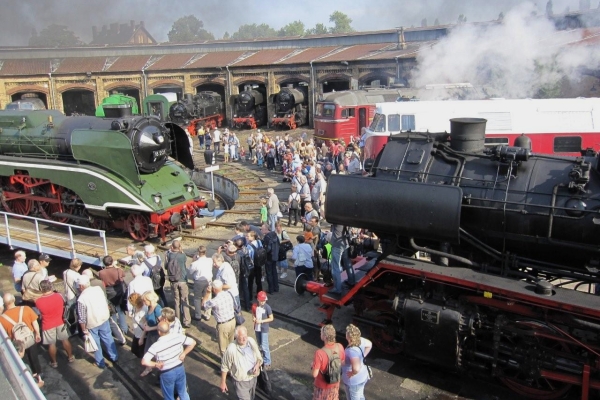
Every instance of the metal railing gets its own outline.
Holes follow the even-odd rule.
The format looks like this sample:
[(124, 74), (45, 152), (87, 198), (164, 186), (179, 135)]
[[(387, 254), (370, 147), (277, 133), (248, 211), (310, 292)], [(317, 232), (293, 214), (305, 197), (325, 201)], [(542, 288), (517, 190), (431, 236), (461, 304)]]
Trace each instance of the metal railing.
[[(5, 223), (0, 225), (0, 243), (6, 244), (12, 248), (16, 247), (46, 253), (64, 258), (79, 258), (85, 263), (96, 265), (101, 265), (100, 261), (103, 256), (108, 254), (108, 250), (105, 231), (49, 220), (0, 211), (0, 220)], [(79, 236), (74, 235), (74, 231), (81, 231), (99, 237), (100, 241), (96, 243), (85, 241)], [(20, 233), (32, 234), (36, 238), (28, 240), (21, 238)], [(88, 255), (77, 249), (78, 246), (86, 246)], [(52, 227), (51, 231), (44, 231), (40, 228), (47, 228)], [(65, 243), (59, 247), (55, 246), (57, 242)], [(89, 252), (96, 252), (91, 256)]]
[(2, 398), (7, 399), (14, 398), (32, 400), (45, 400), (46, 398), (39, 388), (36, 382), (14, 347), (3, 327), (0, 326), (0, 365), (5, 377), (10, 385), (14, 393), (14, 397), (11, 397), (9, 393), (3, 393)]

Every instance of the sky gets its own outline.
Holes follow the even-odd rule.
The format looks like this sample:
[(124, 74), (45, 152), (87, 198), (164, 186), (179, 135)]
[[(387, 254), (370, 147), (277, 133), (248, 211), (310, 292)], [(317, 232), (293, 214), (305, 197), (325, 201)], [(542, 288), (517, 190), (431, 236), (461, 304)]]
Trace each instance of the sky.
[[(92, 25), (100, 28), (104, 25), (144, 21), (146, 29), (160, 42), (167, 41), (167, 34), (175, 20), (184, 16), (194, 15), (203, 22), (205, 29), (214, 34), (216, 38), (221, 38), (225, 32), (232, 34), (242, 24), (265, 23), (275, 29), (279, 29), (289, 23), (298, 20), (302, 21), (308, 29), (320, 22), (330, 27), (329, 16), (335, 11), (341, 11), (352, 19), (352, 27), (358, 31), (373, 31), (398, 27), (419, 27), (424, 17), (431, 26), (437, 18), (441, 24), (454, 24), (460, 14), (466, 15), (468, 22), (496, 20), (501, 11), (506, 14), (512, 9), (524, 3), (531, 3), (531, 9), (540, 14), (545, 12), (547, 0), (533, 2), (522, 0), (321, 0), (282, 1), (278, 0), (106, 0), (99, 1), (82, 0), (2, 0), (3, 11), (0, 15), (0, 46), (26, 46), (33, 28), (39, 31), (52, 24), (65, 25), (85, 42), (91, 41)], [(555, 14), (564, 12), (568, 6), (571, 11), (577, 11), (581, 0), (553, 0), (553, 9)], [(599, 0), (590, 0), (592, 9), (598, 7)]]

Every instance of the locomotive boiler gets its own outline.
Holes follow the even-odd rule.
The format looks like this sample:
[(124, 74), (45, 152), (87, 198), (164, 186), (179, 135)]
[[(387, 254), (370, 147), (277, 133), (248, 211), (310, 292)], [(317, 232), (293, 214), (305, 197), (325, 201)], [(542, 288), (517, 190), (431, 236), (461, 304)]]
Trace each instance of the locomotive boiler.
[(275, 96), (275, 107), (276, 113), (271, 120), (271, 125), (277, 127), (287, 127), (290, 129), (294, 129), (307, 123), (308, 121), (308, 96), (302, 86), (297, 88), (282, 88), (279, 93)]
[(172, 122), (184, 127), (187, 127), (191, 135), (196, 135), (196, 132), (200, 125), (213, 129), (221, 126), (224, 119), (224, 105), (220, 94), (210, 91), (204, 91), (193, 95), (187, 92), (183, 98), (170, 106), (169, 113), (169, 117)]
[(267, 110), (265, 96), (261, 91), (254, 89), (248, 89), (250, 90), (245, 90), (233, 97), (234, 113), (232, 121), (232, 127), (240, 128), (247, 127), (251, 129), (255, 129), (266, 123), (267, 119)]
[[(528, 398), (557, 400), (578, 388), (583, 399), (600, 394), (600, 298), (592, 293), (600, 281), (598, 270), (600, 250), (600, 166), (598, 154), (584, 149), (580, 158), (531, 154), (524, 136), (513, 146), (484, 147), (485, 120), (477, 119), (451, 119), (451, 133), (409, 132), (391, 137), (372, 165), (365, 166), (369, 176), (332, 175), (328, 184), (325, 215), (329, 223), (366, 228), (376, 233), (381, 241), (381, 251), (355, 260), (356, 285), (340, 296), (328, 293), (328, 288), (300, 277), (295, 290), (317, 292), (329, 321), (335, 308), (353, 302), (356, 322), (371, 326), (371, 336), (378, 347), (390, 353), (405, 353), (418, 359), (463, 373), (496, 377), (514, 391)], [(424, 253), (431, 260), (422, 260)]]
[(119, 117), (108, 118), (86, 117), (67, 117), (55, 110), (33, 111), (0, 111), (0, 175), (2, 191), (0, 199), (5, 211), (23, 215), (38, 214), (45, 218), (86, 225), (102, 229), (117, 228), (128, 232), (133, 239), (141, 240), (158, 235), (164, 240), (167, 233), (184, 223), (193, 222), (198, 209), (209, 205), (200, 195), (199, 191), (184, 169), (171, 158), (177, 159), (186, 167), (193, 168), (188, 139), (182, 129), (169, 129), (155, 116), (130, 116), (127, 107), (115, 105), (122, 112)]

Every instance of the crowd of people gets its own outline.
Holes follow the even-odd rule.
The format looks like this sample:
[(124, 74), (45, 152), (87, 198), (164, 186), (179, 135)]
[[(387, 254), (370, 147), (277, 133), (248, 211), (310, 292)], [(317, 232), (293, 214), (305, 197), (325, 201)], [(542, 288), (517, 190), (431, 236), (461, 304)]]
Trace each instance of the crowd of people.
[[(261, 370), (268, 371), (272, 365), (268, 330), (274, 319), (268, 296), (279, 291), (279, 279), (287, 279), (289, 266), (293, 265), (296, 275), (301, 274), (330, 286), (331, 294), (342, 294), (344, 282), (349, 288), (356, 283), (349, 257), (353, 243), (373, 243), (377, 239), (369, 232), (331, 224), (329, 232), (322, 228), (327, 180), (331, 174), (361, 173), (359, 150), (356, 144), (333, 143), (317, 145), (303, 135), (294, 141), (288, 134), (271, 139), (259, 130), (247, 137), (247, 153), (234, 133), (206, 130), (202, 127), (197, 131), (200, 148), (227, 153), (225, 161), (245, 158), (270, 170), (281, 169), (284, 181), (291, 182), (290, 193), (282, 202), (270, 188), (261, 201), (260, 224), (255, 226), (243, 220), (235, 226), (233, 237), (210, 256), (205, 246), (200, 246), (190, 263), (179, 241), (175, 240), (162, 258), (150, 243), (140, 253), (133, 244), (127, 248), (128, 262), (133, 279), (126, 285), (124, 267), (110, 256), (103, 257), (103, 268), (96, 274), (89, 268), (82, 270), (81, 260), (74, 259), (63, 275), (64, 288), (60, 294), (53, 289), (54, 276), (48, 276), (47, 267), (51, 259), (44, 254), (27, 262), (24, 251), (16, 251), (13, 268), (14, 288), (23, 301), (17, 306), (15, 295), (7, 293), (3, 298), (5, 310), (0, 322), (14, 341), (39, 383), (43, 386), (37, 348), (40, 342), (48, 346), (51, 367), (58, 367), (57, 342), (61, 341), (68, 363), (75, 361), (69, 339), (77, 333), (95, 344), (94, 361), (98, 368), (106, 368), (105, 357), (115, 364), (119, 358), (117, 346), (125, 344), (127, 334), (131, 339), (131, 351), (142, 361), (141, 378), (158, 368), (161, 387), (165, 399), (188, 399), (184, 363), (185, 357), (197, 344), (184, 333), (194, 322), (215, 320), (216, 337), (221, 358), (221, 391), (228, 392), (227, 375), (231, 375), (238, 399), (253, 399)], [(368, 380), (364, 360), (372, 344), (360, 336), (360, 331), (353, 324), (346, 328), (348, 348), (335, 343), (335, 329), (329, 324), (320, 332), (325, 347), (316, 351), (311, 369), (314, 379), (314, 399), (336, 399), (342, 382), (348, 399), (364, 399), (364, 386)], [(302, 232), (292, 240), (284, 228), (283, 213), (288, 213), (287, 226), (302, 224)], [(22, 321), (29, 327), (32, 339), (25, 342), (12, 328)], [(249, 334), (240, 319), (242, 309), (252, 314), (253, 335)], [(333, 361), (340, 361), (339, 377), (330, 381), (333, 366)], [(167, 280), (173, 294), (172, 304), (168, 303), (165, 291)], [(348, 281), (342, 282), (342, 270), (347, 271)], [(191, 302), (188, 284), (193, 281)], [(361, 245), (359, 252), (367, 252), (369, 248)]]

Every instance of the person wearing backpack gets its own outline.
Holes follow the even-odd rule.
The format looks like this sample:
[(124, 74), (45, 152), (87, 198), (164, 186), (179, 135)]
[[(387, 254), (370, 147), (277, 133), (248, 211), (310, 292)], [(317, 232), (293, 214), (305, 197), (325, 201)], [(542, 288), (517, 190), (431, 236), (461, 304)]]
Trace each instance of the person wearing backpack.
[(368, 380), (370, 379), (368, 369), (364, 361), (365, 358), (369, 353), (372, 348), (372, 342), (362, 337), (361, 336), (360, 328), (350, 323), (346, 328), (346, 337), (348, 344), (345, 350), (345, 361), (342, 368), (342, 379), (347, 400), (365, 400), (364, 393), (364, 388)]
[(126, 307), (126, 292), (127, 288), (125, 282), (125, 276), (124, 272), (110, 255), (106, 255), (102, 260), (104, 267), (98, 274), (99, 277), (105, 285), (107, 297), (111, 304), (113, 305), (117, 313), (110, 317), (117, 323), (124, 334), (128, 333), (128, 327), (125, 315)]
[[(41, 341), (40, 328), (37, 320), (38, 316), (30, 306), (16, 306), (14, 294), (9, 293), (5, 293), (3, 297), (5, 310), (0, 318), (0, 322), (10, 340), (17, 340), (25, 343), (25, 355), (23, 360), (31, 368), (34, 379), (42, 381), (38, 377), (42, 370), (39, 360), (39, 349), (38, 345)], [(31, 336), (33, 336), (33, 345), (32, 340)]]
[(166, 276), (161, 257), (155, 253), (155, 247), (151, 244), (144, 246), (144, 253), (146, 257), (143, 263), (151, 270), (150, 277), (152, 279), (154, 291), (159, 297), (159, 301), (162, 307), (167, 307), (168, 303), (164, 291), (164, 287), (166, 280)]
[(342, 380), (342, 366), (345, 361), (345, 354), (343, 346), (335, 341), (336, 337), (336, 332), (333, 325), (329, 324), (321, 327), (321, 336), (324, 346), (316, 351), (311, 368), (314, 381), (313, 400), (338, 400), (340, 384)]
[(176, 317), (181, 320), (184, 328), (189, 328), (191, 325), (191, 320), (189, 300), (189, 291), (187, 283), (187, 272), (186, 265), (187, 257), (181, 248), (180, 240), (173, 240), (170, 249), (167, 253), (165, 259), (167, 267), (167, 275), (172, 287), (175, 303), (175, 308)]
[(298, 222), (300, 218), (300, 196), (297, 192), (297, 189), (295, 185), (292, 185), (291, 193), (288, 198), (288, 205), (289, 209), (288, 214), (288, 227), (291, 226), (292, 216), (294, 220), (294, 226), (297, 226)]

